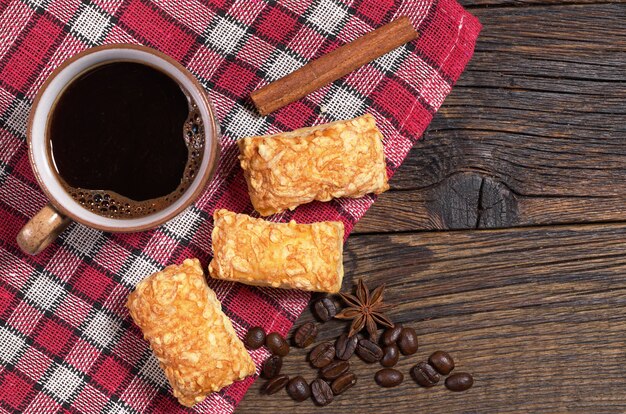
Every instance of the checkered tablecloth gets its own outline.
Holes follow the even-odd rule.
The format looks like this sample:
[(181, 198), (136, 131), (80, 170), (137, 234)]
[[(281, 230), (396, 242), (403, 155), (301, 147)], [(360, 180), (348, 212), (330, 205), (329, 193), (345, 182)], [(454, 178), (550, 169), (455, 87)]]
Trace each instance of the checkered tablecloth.
[[(206, 268), (211, 257), (212, 210), (223, 207), (239, 212), (252, 211), (237, 158), (236, 139), (249, 135), (271, 133), (372, 113), (383, 132), (389, 175), (393, 174), (439, 108), (472, 55), (481, 24), (453, 0), (189, 0), (176, 1), (114, 0), (0, 0), (0, 412), (49, 413), (60, 412), (181, 412), (154, 357), (123, 305), (130, 291), (144, 276), (189, 257), (198, 257)], [(47, 76), (65, 59), (91, 46), (121, 42), (146, 44), (167, 53), (185, 65), (205, 86), (215, 106), (222, 129), (222, 157), (217, 175), (194, 205), (173, 220), (153, 231), (133, 234), (108, 234), (73, 223), (50, 248), (34, 258), (21, 254), (14, 240), (19, 230), (46, 202), (29, 166), (25, 133), (27, 116), (35, 95)], [(306, 62), (399, 16), (408, 15), (420, 34), (418, 39), (268, 117), (259, 117), (246, 99), (251, 91), (294, 70)], [(210, 285), (215, 289), (239, 336), (255, 324), (285, 334), (307, 303), (309, 296), (303, 292), (255, 288), (210, 280)], [(304, 221), (343, 220), (348, 233), (373, 202), (373, 197), (305, 205), (276, 219)], [(232, 412), (255, 378), (250, 378), (210, 396), (194, 412)], [(257, 366), (267, 355), (265, 349), (251, 352)]]

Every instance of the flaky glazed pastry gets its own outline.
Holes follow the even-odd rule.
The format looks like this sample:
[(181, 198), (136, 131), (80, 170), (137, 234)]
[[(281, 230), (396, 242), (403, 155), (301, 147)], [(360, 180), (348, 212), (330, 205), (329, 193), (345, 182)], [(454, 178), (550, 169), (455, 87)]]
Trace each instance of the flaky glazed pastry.
[(274, 223), (221, 209), (214, 212), (214, 228), (212, 234), (212, 241), (214, 257), (209, 266), (209, 272), (212, 277), (252, 285), (335, 293), (340, 291), (343, 277), (343, 246), (344, 226), (342, 222), (321, 222), (310, 224), (298, 224), (294, 221), (287, 223)]
[(182, 405), (189, 407), (205, 399), (207, 395), (255, 373), (255, 365), (234, 330), (229, 319), (221, 310), (221, 304), (207, 284), (200, 264), (197, 259), (187, 259), (180, 265), (172, 265), (144, 279), (130, 295), (126, 305), (134, 321), (141, 329), (158, 359), (173, 389), (175, 396)]
[(263, 216), (274, 214), (314, 200), (325, 201), (340, 197), (359, 198), (369, 193), (379, 194), (389, 189), (381, 134), (372, 115), (367, 114), (352, 120), (341, 121), (274, 135), (250, 137), (239, 140), (240, 160), (253, 206)]

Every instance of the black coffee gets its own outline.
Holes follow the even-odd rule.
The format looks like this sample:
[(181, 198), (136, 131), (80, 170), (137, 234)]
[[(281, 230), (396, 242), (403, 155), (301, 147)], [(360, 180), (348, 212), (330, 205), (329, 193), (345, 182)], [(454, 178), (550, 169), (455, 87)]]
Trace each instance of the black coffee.
[(196, 106), (186, 95), (176, 81), (160, 71), (149, 66), (131, 62), (114, 62), (94, 68), (76, 78), (60, 96), (49, 120), (50, 153), (57, 172), (68, 193), (85, 208), (104, 216), (118, 218), (132, 218), (147, 215), (165, 208), (182, 195), (193, 181), (204, 152), (204, 128)]

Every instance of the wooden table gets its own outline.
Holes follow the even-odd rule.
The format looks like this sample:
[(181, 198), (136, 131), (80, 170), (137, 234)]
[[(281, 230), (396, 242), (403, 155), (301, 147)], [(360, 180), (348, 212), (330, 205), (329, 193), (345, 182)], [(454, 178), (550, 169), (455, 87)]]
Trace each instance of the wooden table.
[[(463, 0), (462, 4), (478, 16), (484, 25), (474, 58), (424, 136), (391, 182), (392, 190), (381, 196), (347, 241), (345, 288), (360, 277), (373, 286), (385, 281), (387, 301), (396, 306), (389, 316), (418, 330), (421, 346), (416, 355), (402, 359), (398, 366), (406, 376), (403, 384), (394, 389), (381, 389), (372, 380), (379, 364), (367, 365), (354, 356), (352, 364), (360, 382), (326, 408), (315, 407), (311, 401), (295, 404), (284, 392), (268, 397), (258, 393), (263, 380), (256, 381), (237, 412), (268, 413), (297, 412), (395, 413), (466, 412), (484, 413), (537, 412), (626, 413), (626, 3), (591, 0)], [(408, 375), (409, 369), (437, 349), (448, 350), (457, 361), (457, 369), (474, 373), (475, 386), (466, 393), (452, 393), (440, 384), (431, 390), (418, 387)], [(292, 349), (282, 369), (289, 375), (303, 374), (309, 381), (315, 377), (302, 350)], [(324, 325), (319, 339), (335, 338), (346, 326), (335, 321)], [(308, 310), (295, 325), (313, 320)]]

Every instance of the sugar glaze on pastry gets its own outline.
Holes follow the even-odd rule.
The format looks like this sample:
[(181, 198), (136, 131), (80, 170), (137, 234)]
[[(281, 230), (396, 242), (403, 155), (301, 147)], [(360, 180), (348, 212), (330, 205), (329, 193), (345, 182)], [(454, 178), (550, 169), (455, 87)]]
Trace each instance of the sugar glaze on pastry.
[(214, 211), (214, 228), (212, 234), (212, 241), (214, 257), (209, 266), (210, 277), (253, 285), (336, 293), (341, 289), (343, 274), (343, 246), (344, 226), (342, 222), (321, 222), (309, 224), (298, 224), (294, 221), (287, 223), (275, 223), (222, 209)]
[(244, 173), (253, 207), (264, 217), (316, 200), (325, 201), (341, 197), (359, 198), (369, 193), (379, 194), (389, 189), (382, 141), (383, 137), (372, 115), (368, 114), (351, 120), (340, 121), (279, 134), (244, 138), (238, 141), (240, 163)]
[(187, 259), (180, 265), (172, 265), (142, 280), (130, 295), (126, 305), (134, 321), (142, 330), (144, 338), (148, 340), (173, 390), (175, 396), (181, 404), (189, 407), (205, 399), (209, 393), (215, 392), (232, 383), (255, 373), (255, 366), (243, 343), (237, 336), (228, 317), (221, 311), (221, 304), (212, 289), (207, 285), (201, 265), (197, 259)]

